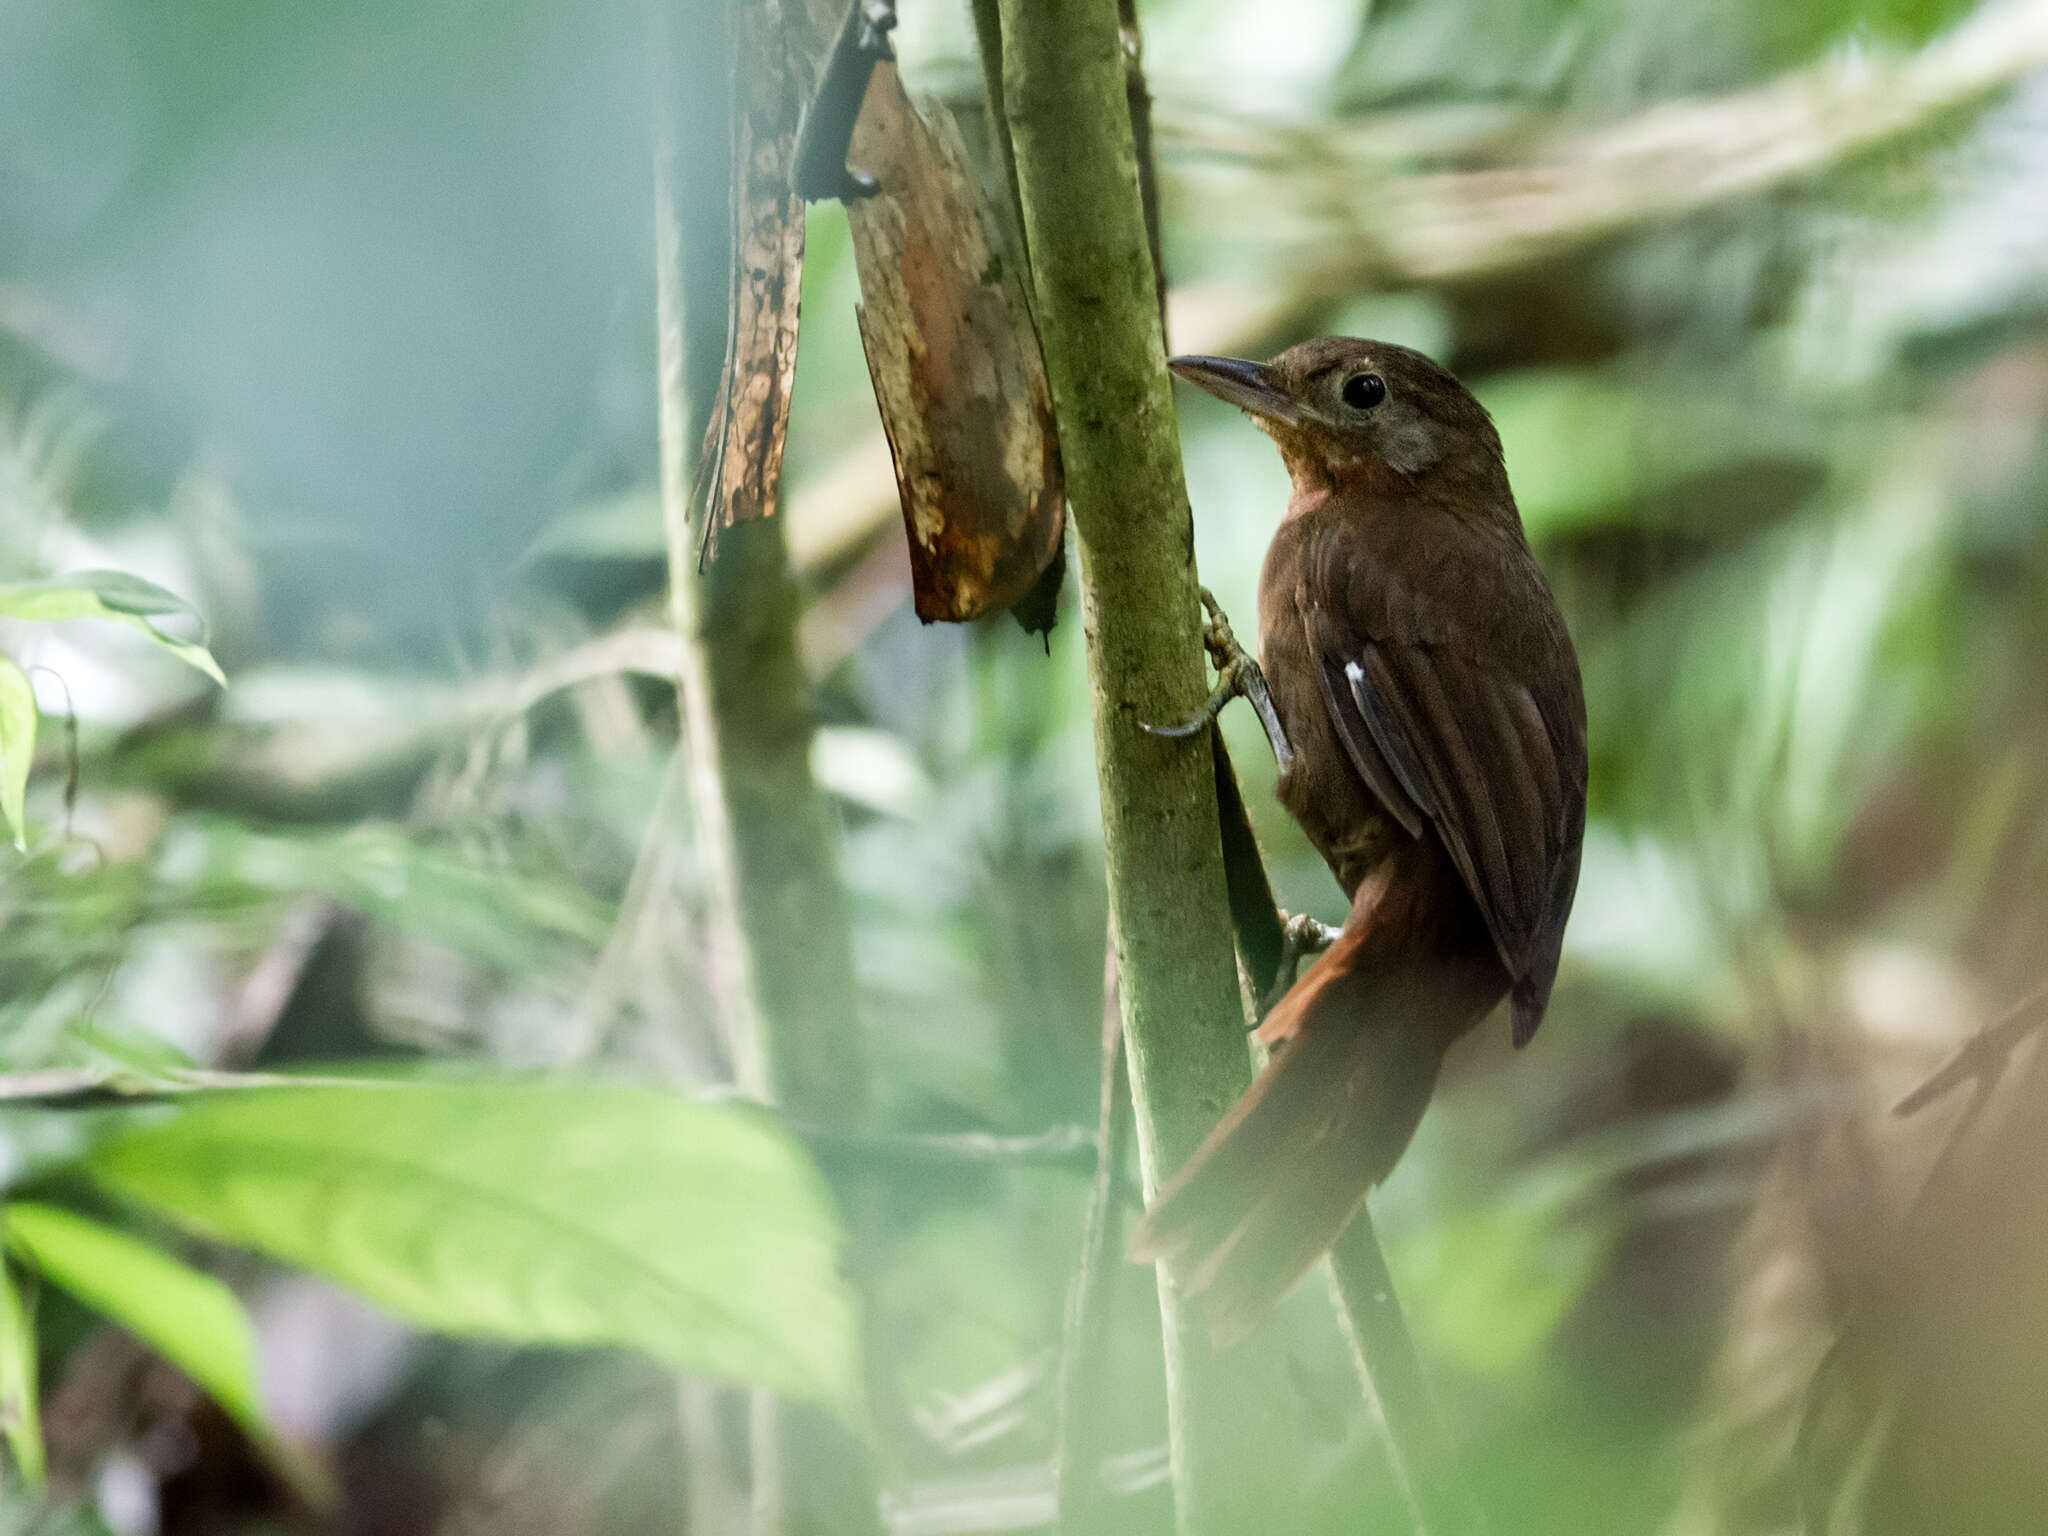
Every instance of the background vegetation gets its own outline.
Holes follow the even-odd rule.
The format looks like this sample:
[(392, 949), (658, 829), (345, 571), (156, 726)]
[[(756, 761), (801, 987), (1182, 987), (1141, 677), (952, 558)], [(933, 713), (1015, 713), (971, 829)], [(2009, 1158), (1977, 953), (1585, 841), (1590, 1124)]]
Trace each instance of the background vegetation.
[[(656, 330), (646, 25), (638, 5), (13, 1), (0, 10), (0, 806), (0, 1170), (8, 1182), (0, 1411), (12, 1449), (0, 1530), (99, 1532), (591, 1532), (741, 1528), (749, 1471), (742, 1380), (828, 1405), (867, 1440), (888, 1529), (932, 1535), (1048, 1525), (1061, 1326), (1093, 1160), (1106, 906), (1080, 624), (1070, 598), (1046, 647), (1008, 621), (921, 629), (857, 335), (844, 213), (812, 211), (784, 510), (855, 967), (867, 1109), (858, 1127), (713, 1102), (733, 1075), (710, 890), (682, 774), (656, 454)], [(1375, 1205), (1392, 1266), (1473, 1484), (1501, 1532), (2031, 1531), (2045, 1506), (2048, 1086), (2026, 1043), (2048, 891), (2048, 9), (2018, 0), (1386, 0), (1160, 0), (1139, 8), (1155, 105), (1173, 345), (1259, 355), (1324, 330), (1417, 344), (1455, 366), (1497, 415), (1529, 532), (1570, 616), (1586, 669), (1595, 767), (1585, 872), (1550, 1023), (1520, 1056), (1494, 1027), (1462, 1046), (1419, 1142)], [(1284, 1529), (1402, 1529), (1404, 1506), (1318, 1285), (1305, 1285), (1260, 1343), (1288, 1393)], [(1152, 1276), (1116, 1274), (1097, 1408), (1107, 1529), (1170, 1527)], [(1213, 401), (1180, 401), (1201, 574), (1241, 621), (1286, 482), (1268, 443)], [(1335, 919), (1337, 891), (1276, 804), (1255, 723), (1226, 726), (1283, 905)], [(980, 86), (967, 5), (903, 0), (904, 73), (977, 126)], [(1979, 1030), (2009, 1018), (1971, 1087), (1905, 1118), (1889, 1109)]]

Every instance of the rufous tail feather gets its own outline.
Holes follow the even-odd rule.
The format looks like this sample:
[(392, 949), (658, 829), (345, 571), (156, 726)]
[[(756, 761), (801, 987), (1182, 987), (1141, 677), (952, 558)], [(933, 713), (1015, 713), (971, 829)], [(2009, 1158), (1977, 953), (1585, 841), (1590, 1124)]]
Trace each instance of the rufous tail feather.
[[(1251, 1327), (1337, 1239), (1373, 1186), (1393, 1170), (1428, 1105), (1446, 1049), (1498, 1000), (1508, 980), (1484, 943), (1476, 947), (1466, 937), (1477, 915), (1456, 909), (1464, 893), (1439, 878), (1451, 872), (1417, 842), (1421, 858), (1394, 858), (1360, 888), (1340, 939), (1278, 1003), (1258, 1033), (1274, 1050), (1266, 1067), (1182, 1168), (1164, 1185), (1129, 1246), (1133, 1259), (1165, 1262), (1203, 1309), (1218, 1347), (1227, 1347)], [(1411, 903), (1434, 899), (1449, 894), (1444, 922), (1417, 927)], [(1442, 934), (1442, 944), (1414, 945), (1416, 932)]]

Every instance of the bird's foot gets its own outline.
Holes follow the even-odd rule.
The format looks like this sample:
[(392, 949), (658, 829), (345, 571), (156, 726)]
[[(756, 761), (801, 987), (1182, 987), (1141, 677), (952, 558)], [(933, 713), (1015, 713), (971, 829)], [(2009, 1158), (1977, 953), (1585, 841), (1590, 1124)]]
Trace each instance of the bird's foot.
[(1293, 985), (1302, 959), (1325, 951), (1337, 941), (1342, 929), (1324, 923), (1305, 913), (1286, 916), (1283, 926), (1283, 943), (1274, 981), (1259, 1010), (1262, 1019)]
[(1214, 721), (1228, 702), (1237, 696), (1249, 699), (1266, 733), (1281, 772), (1285, 774), (1294, 756), (1258, 662), (1236, 639), (1227, 618), (1211, 592), (1204, 586), (1199, 593), (1207, 615), (1203, 630), (1203, 641), (1219, 679), (1207, 702), (1197, 714), (1178, 724), (1164, 726), (1142, 725), (1151, 735), (1182, 739), (1196, 734)]
[(804, 110), (797, 143), (794, 176), (796, 191), (807, 201), (835, 199), (845, 202), (871, 197), (881, 190), (879, 179), (846, 165), (853, 133), (873, 68), (895, 57), (888, 33), (898, 24), (896, 0), (852, 0), (816, 93)]

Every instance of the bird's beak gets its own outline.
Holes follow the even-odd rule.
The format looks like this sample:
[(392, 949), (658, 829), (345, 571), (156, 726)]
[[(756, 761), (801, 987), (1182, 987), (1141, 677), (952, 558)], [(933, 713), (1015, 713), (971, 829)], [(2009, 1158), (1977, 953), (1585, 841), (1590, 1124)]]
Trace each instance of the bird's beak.
[(1274, 383), (1268, 365), (1226, 357), (1191, 355), (1170, 358), (1167, 365), (1174, 373), (1206, 391), (1262, 419), (1287, 423), (1299, 421), (1301, 414), (1298, 404)]

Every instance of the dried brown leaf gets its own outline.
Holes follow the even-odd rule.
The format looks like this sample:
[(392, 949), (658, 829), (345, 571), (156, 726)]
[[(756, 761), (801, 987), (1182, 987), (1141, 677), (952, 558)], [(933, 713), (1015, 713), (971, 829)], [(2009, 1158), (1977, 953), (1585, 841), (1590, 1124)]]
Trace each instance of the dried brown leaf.
[(708, 420), (696, 491), (705, 509), (702, 561), (715, 558), (720, 532), (736, 523), (774, 514), (777, 503), (796, 353), (804, 225), (804, 205), (793, 189), (792, 176), (802, 96), (808, 90), (811, 17), (799, 0), (734, 0), (727, 12), (728, 51), (733, 93), (730, 112), (730, 257), (725, 358), (718, 392)]
[(916, 608), (922, 620), (964, 621), (1011, 606), (1028, 595), (1061, 548), (1063, 489), (1050, 392), (1021, 274), (1001, 252), (955, 124), (938, 108), (929, 124), (909, 101), (892, 66), (883, 64), (874, 73), (854, 139), (851, 163), (880, 178), (882, 191), (848, 207), (861, 289), (860, 331), (891, 452), (909, 541)]

